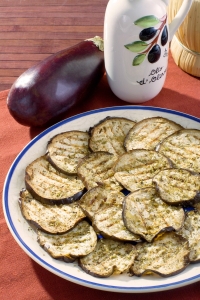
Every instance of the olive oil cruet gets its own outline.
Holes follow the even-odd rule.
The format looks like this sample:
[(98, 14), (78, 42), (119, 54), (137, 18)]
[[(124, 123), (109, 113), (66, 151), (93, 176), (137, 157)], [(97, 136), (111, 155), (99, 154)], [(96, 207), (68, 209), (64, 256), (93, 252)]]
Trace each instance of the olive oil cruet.
[(187, 14), (192, 4), (192, 0), (184, 0), (178, 12), (170, 24), (168, 24), (167, 8), (168, 0), (110, 0), (106, 8), (104, 24), (104, 47), (105, 67), (109, 85), (111, 89), (118, 98), (131, 103), (141, 103), (149, 100), (155, 97), (161, 90), (164, 84), (167, 72), (168, 61), (169, 43), (176, 31), (183, 21)]

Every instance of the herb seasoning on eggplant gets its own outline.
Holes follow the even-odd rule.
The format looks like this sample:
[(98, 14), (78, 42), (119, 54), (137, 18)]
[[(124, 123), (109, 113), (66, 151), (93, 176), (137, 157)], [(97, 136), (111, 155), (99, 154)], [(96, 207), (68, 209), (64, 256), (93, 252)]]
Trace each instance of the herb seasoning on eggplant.
[(10, 113), (16, 121), (26, 126), (42, 126), (47, 124), (58, 118), (70, 108), (83, 100), (98, 83), (102, 77), (105, 71), (104, 62), (103, 41), (99, 36), (83, 41), (73, 46), (56, 53), (48, 57), (23, 73), (14, 83), (9, 93), (7, 100), (7, 105)]

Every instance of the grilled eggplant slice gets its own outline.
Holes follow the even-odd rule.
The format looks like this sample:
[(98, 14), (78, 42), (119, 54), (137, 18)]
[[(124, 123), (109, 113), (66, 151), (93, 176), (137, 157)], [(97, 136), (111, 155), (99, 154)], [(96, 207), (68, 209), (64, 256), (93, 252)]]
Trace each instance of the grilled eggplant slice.
[(38, 229), (38, 241), (41, 247), (46, 251), (54, 258), (58, 259), (62, 259), (67, 262), (73, 262), (77, 257), (81, 257), (87, 255), (95, 249), (97, 242), (97, 236), (95, 232), (88, 222), (82, 221), (76, 225), (73, 229), (64, 234), (54, 235), (46, 233)]
[(121, 190), (122, 186), (118, 183), (114, 176), (114, 172), (113, 168), (117, 158), (115, 155), (108, 152), (98, 151), (100, 152), (95, 152), (90, 154), (87, 156), (79, 163), (78, 168), (78, 175), (81, 179), (88, 190), (96, 186), (101, 185), (111, 189), (116, 189)]
[(63, 172), (67, 174), (71, 174), (75, 175), (77, 172), (77, 166), (80, 160), (84, 157), (89, 154), (89, 150), (88, 145), (89, 135), (87, 132), (79, 131), (67, 131), (69, 132), (64, 132), (57, 135), (52, 138), (49, 142), (47, 148), (47, 157), (50, 163), (59, 171)]
[(174, 166), (174, 167), (179, 168), (188, 169), (192, 171), (200, 173), (200, 130), (194, 129), (183, 129), (173, 134), (165, 139), (161, 144), (158, 151), (163, 154), (167, 156), (172, 162)]
[(150, 187), (154, 186), (152, 179), (160, 170), (170, 167), (170, 162), (165, 156), (161, 155), (157, 152), (152, 150), (147, 150), (133, 150), (120, 156), (115, 166), (114, 171), (116, 172), (114, 176), (125, 188), (132, 192), (136, 190), (141, 188)]
[(192, 204), (196, 202), (200, 202), (200, 175), (192, 173), (188, 170), (182, 169), (175, 169), (171, 168), (171, 169), (162, 170), (153, 178), (153, 182), (155, 183), (158, 190), (160, 196), (162, 200), (172, 205), (182, 204), (185, 205)]
[(130, 130), (125, 139), (125, 143), (124, 144), (127, 151), (130, 151), (134, 149), (138, 149), (155, 150), (158, 144), (165, 138), (178, 130), (182, 129), (182, 126), (172, 121), (165, 118), (159, 117), (153, 117), (151, 118), (147, 118), (135, 124), (131, 130)]
[(124, 194), (120, 192), (112, 192), (109, 190), (99, 186), (94, 188), (93, 188), (86, 192), (81, 198), (78, 202), (84, 212), (89, 219), (92, 220), (95, 214), (99, 211), (113, 205), (117, 206), (121, 206), (123, 202), (124, 198)]
[(133, 265), (130, 270), (134, 275), (139, 276), (155, 273), (163, 277), (167, 277), (175, 275), (183, 271), (189, 264), (189, 251), (190, 253), (188, 242), (186, 239), (177, 234), (173, 232), (169, 232), (163, 234), (159, 236), (151, 243), (146, 242), (142, 243), (138, 243), (136, 246), (137, 254)]
[(26, 167), (25, 174), (25, 179), (26, 189), (32, 194), (34, 198), (44, 203), (49, 204), (59, 204), (70, 203), (78, 199), (83, 195), (84, 191), (84, 186), (81, 180), (75, 176), (68, 176), (62, 173), (57, 171), (48, 161), (45, 156), (41, 156), (35, 160), (30, 164)]
[(193, 204), (194, 209), (200, 213), (200, 202)]
[(178, 207), (169, 205), (162, 201), (158, 195), (155, 188), (144, 188), (146, 189), (141, 189), (134, 192), (125, 197), (124, 203), (123, 214), (123, 218), (125, 225), (130, 231), (143, 237), (146, 241), (150, 242), (161, 232), (166, 231), (179, 230), (183, 225), (185, 217), (184, 211), (182, 207)]
[(84, 257), (79, 259), (79, 264), (82, 269), (87, 273), (95, 277), (108, 277), (114, 274), (120, 274), (129, 270), (133, 263), (135, 258), (136, 251), (134, 246), (130, 244), (107, 239), (100, 239), (97, 244), (96, 248), (88, 255)]
[(200, 213), (196, 211), (191, 211), (187, 213), (185, 223), (184, 221), (184, 225), (178, 233), (182, 236), (187, 239), (189, 243), (190, 251), (189, 258), (191, 263), (199, 262), (200, 260), (200, 217)]
[(124, 144), (124, 140), (126, 136), (129, 131), (133, 126), (136, 123), (133, 121), (125, 118), (115, 117), (107, 117), (107, 118), (103, 120), (95, 126), (90, 130), (91, 133), (91, 137), (89, 143), (89, 147), (95, 152), (99, 151), (103, 151), (112, 153), (116, 155), (120, 155), (124, 153), (125, 151)]
[(66, 204), (56, 205), (50, 205), (44, 204), (34, 199), (30, 193), (26, 190), (22, 190), (20, 193), (20, 199), (19, 201), (22, 214), (27, 221), (35, 226), (40, 229), (52, 234), (63, 233), (68, 231), (74, 227), (75, 225), (86, 217), (85, 215), (77, 203)]
[(131, 241), (140, 242), (141, 240), (140, 236), (137, 235), (130, 232), (125, 226), (122, 217), (122, 207), (114, 205), (99, 211), (95, 213), (92, 224), (94, 229), (97, 233), (100, 233), (103, 237), (108, 238), (124, 241)]

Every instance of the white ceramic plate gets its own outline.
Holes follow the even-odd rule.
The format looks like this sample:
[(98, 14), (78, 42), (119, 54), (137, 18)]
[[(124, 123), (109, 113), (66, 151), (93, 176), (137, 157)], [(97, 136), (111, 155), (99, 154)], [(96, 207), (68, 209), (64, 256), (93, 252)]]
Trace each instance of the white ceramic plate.
[(109, 291), (131, 293), (137, 293), (152, 292), (177, 288), (200, 280), (200, 264), (191, 265), (184, 271), (178, 275), (167, 278), (162, 278), (155, 276), (148, 276), (140, 278), (134, 277), (130, 277), (126, 274), (111, 277), (105, 279), (92, 277), (81, 270), (76, 263), (67, 264), (67, 263), (53, 259), (41, 248), (37, 242), (36, 235), (30, 228), (22, 216), (18, 204), (19, 193), (20, 189), (24, 187), (24, 175), (25, 167), (32, 161), (45, 153), (47, 142), (55, 135), (64, 131), (75, 130), (87, 130), (92, 126), (102, 119), (108, 116), (116, 116), (129, 118), (135, 121), (138, 121), (144, 118), (156, 116), (160, 116), (168, 118), (182, 125), (187, 128), (193, 128), (200, 129), (200, 119), (180, 112), (160, 108), (140, 106), (124, 106), (118, 107), (105, 108), (87, 112), (71, 117), (51, 127), (40, 134), (36, 137), (22, 150), (13, 163), (6, 177), (3, 194), (3, 205), (5, 217), (9, 228), (13, 236), (22, 249), (34, 260), (43, 267), (55, 274), (65, 279), (84, 286), (97, 289)]

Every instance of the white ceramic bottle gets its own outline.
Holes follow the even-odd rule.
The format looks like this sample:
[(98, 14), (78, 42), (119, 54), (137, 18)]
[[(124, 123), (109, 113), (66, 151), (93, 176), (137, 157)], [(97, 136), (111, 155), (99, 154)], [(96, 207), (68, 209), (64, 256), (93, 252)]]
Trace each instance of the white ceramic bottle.
[(169, 42), (184, 19), (190, 8), (193, 0), (184, 0), (182, 5), (178, 13), (170, 25), (168, 25), (167, 12), (167, 8), (168, 0), (110, 0), (106, 8), (104, 24), (104, 52), (106, 73), (110, 87), (116, 96), (125, 101), (132, 103), (141, 103), (149, 100), (155, 97), (161, 90), (164, 84), (167, 72), (169, 46)]

